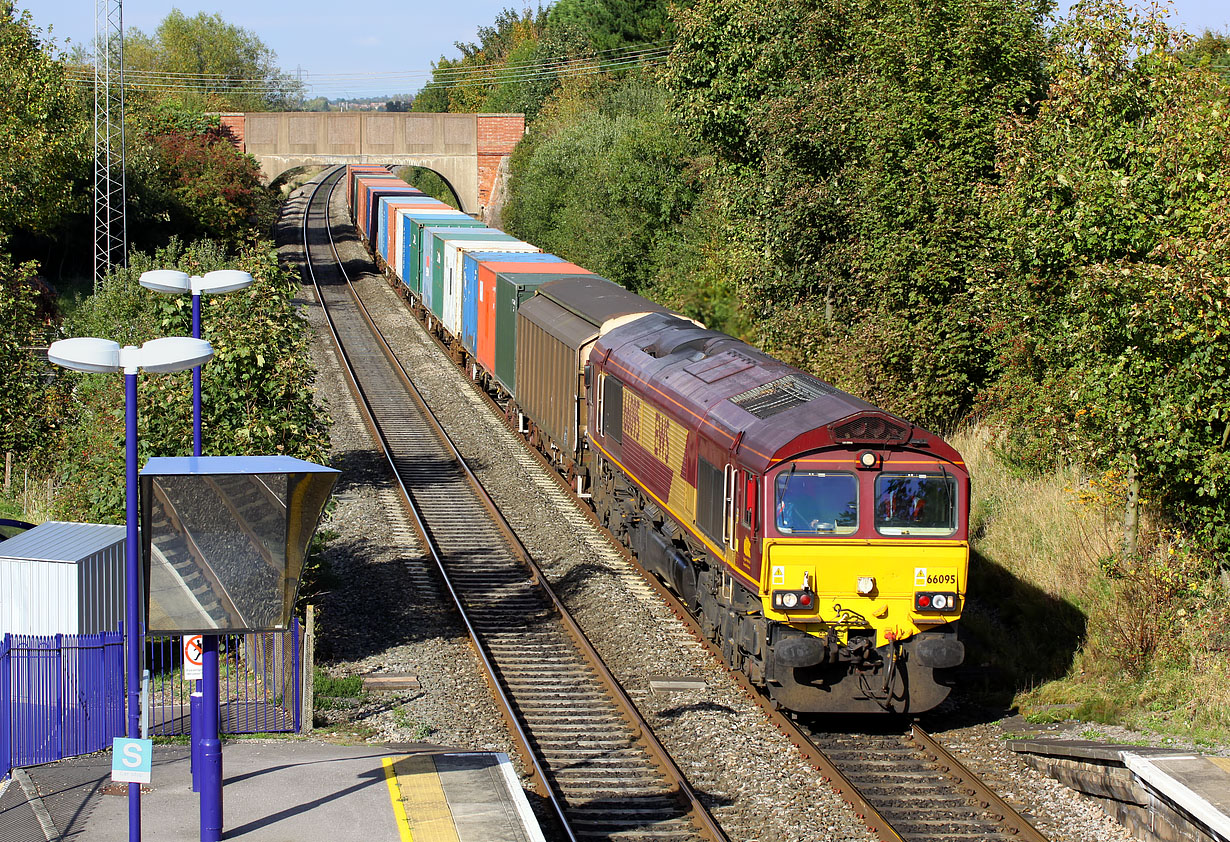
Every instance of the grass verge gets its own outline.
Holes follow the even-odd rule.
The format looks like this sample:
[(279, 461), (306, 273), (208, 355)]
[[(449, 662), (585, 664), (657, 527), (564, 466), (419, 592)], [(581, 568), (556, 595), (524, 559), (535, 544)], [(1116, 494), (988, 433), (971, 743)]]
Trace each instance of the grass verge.
[(1205, 744), (1230, 744), (1230, 593), (1212, 560), (1185, 537), (1167, 529), (1157, 516), (1146, 518), (1138, 557), (1122, 558), (1121, 502), (1113, 477), (1087, 476), (1073, 466), (1058, 466), (1047, 474), (1020, 471), (999, 455), (988, 430), (976, 428), (951, 438), (965, 458), (972, 476), (970, 597), (962, 620), (969, 649), (964, 691), (997, 706), (1014, 707), (1039, 722), (1059, 718), (1119, 725)]

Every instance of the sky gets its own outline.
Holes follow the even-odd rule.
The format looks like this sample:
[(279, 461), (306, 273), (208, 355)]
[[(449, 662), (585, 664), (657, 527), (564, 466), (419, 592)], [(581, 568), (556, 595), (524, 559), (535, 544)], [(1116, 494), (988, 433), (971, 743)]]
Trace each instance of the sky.
[[(361, 96), (379, 96), (416, 92), (430, 74), (431, 63), (441, 57), (458, 58), (454, 43), (475, 41), (478, 27), (490, 25), (503, 7), (523, 8), (528, 0), (365, 0), (351, 4), (334, 0), (191, 0), (123, 0), (124, 29), (136, 28), (150, 35), (173, 7), (192, 17), (201, 12), (220, 15), (226, 22), (252, 31), (275, 52), (282, 70), (302, 78), (310, 96), (322, 95), (334, 99)], [(62, 47), (79, 44), (89, 48), (94, 36), (95, 0), (16, 0), (16, 7), (30, 11), (35, 25)], [(1193, 34), (1207, 29), (1230, 32), (1230, 3), (1225, 0), (1172, 0), (1173, 19)], [(341, 13), (348, 5), (356, 12), (350, 16)]]

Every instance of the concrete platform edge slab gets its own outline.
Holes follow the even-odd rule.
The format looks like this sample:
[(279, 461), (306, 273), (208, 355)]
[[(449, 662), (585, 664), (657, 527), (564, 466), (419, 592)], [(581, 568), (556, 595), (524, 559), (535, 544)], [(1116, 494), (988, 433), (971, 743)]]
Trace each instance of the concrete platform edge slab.
[(48, 842), (58, 842), (61, 836), (40, 796), (37, 787), (24, 769), (17, 768), (12, 771), (13, 779), (18, 783), (25, 794), (27, 803), (33, 811), (45, 837)]
[(546, 842), (538, 821), (531, 807), (508, 755), (502, 751), (495, 754), (499, 760), (499, 770), (504, 777), (506, 786), (511, 794), (516, 811), (531, 842)]
[(1159, 766), (1160, 762), (1176, 760), (1204, 761), (1212, 769), (1221, 771), (1217, 766), (1196, 755), (1175, 755), (1164, 757), (1147, 757), (1125, 752), (1122, 758), (1128, 769), (1149, 786), (1204, 823), (1207, 827), (1226, 838), (1230, 838), (1230, 818), (1205, 797)]
[[(498, 752), (450, 752), (434, 755), (436, 772), (461, 842), (546, 842), (519, 781), (512, 769), (507, 754)], [(503, 826), (505, 833), (493, 837), (496, 826)], [(492, 813), (497, 810), (503, 817), (502, 821), (495, 821)]]

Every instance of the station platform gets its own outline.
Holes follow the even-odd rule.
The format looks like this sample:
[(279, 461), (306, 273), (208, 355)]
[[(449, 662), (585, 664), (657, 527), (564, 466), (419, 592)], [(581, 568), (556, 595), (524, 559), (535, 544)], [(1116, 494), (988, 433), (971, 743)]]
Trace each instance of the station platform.
[[(381, 842), (542, 842), (543, 835), (507, 756), (496, 753), (455, 752), (432, 747), (340, 746), (313, 740), (237, 740), (224, 744), (224, 838), (261, 842)], [(111, 752), (101, 753), (19, 770), (0, 792), (0, 839), (4, 842), (125, 842), (129, 839), (127, 785), (110, 786)], [(155, 746), (151, 790), (142, 795), (142, 839), (151, 842), (197, 842), (199, 838), (199, 801), (191, 786), (188, 746)]]
[(1142, 838), (1179, 842), (1198, 840), (1230, 842), (1230, 758), (1199, 755), (1172, 749), (1077, 740), (1036, 738), (1012, 740), (1009, 745), (1031, 765), (1068, 786), (1098, 800), (1111, 815)]

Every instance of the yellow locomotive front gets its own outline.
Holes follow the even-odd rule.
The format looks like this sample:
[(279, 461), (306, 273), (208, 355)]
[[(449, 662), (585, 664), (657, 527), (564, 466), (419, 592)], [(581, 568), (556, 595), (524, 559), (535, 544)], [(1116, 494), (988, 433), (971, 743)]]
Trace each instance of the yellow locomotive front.
[(954, 629), (964, 602), (968, 565), (968, 477), (958, 455), (937, 439), (918, 442), (914, 448), (830, 448), (781, 462), (766, 475), (762, 494), (765, 501), (761, 593), (764, 615), (772, 632), (765, 672), (771, 692), (786, 708), (804, 711), (922, 711), (938, 705), (950, 690), (935, 671), (958, 666), (964, 653)]

